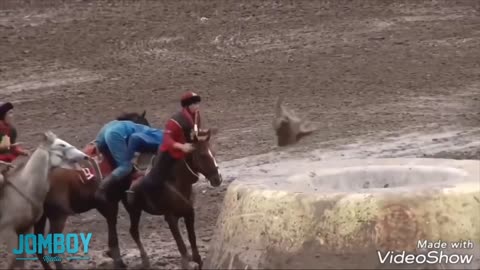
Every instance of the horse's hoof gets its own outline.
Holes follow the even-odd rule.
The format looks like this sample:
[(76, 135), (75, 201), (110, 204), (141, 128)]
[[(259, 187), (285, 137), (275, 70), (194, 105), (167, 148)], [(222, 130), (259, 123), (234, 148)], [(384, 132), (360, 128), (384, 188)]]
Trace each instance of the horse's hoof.
[(200, 270), (201, 268), (199, 264), (195, 262), (182, 259), (182, 264), (181, 262), (182, 268), (183, 269), (196, 270)]
[(71, 264), (67, 263), (55, 262), (55, 267), (56, 267), (55, 269), (59, 270), (68, 269), (72, 269), (72, 268)]
[(105, 252), (104, 250), (104, 256), (111, 258), (112, 258), (112, 255), (110, 250), (106, 250)]
[(185, 258), (181, 258), (181, 268), (184, 269), (191, 269), (190, 267), (190, 263), (189, 259), (184, 257)]
[(142, 261), (142, 265), (143, 269), (147, 269), (150, 268), (150, 263), (148, 259), (143, 259)]
[(198, 264), (199, 268), (197, 269), (201, 269), (203, 264), (201, 256), (198, 254), (194, 255), (193, 254), (191, 261), (192, 261)]
[(188, 269), (196, 270), (200, 270), (201, 268), (199, 264), (195, 262), (189, 262), (189, 266)]
[(119, 262), (114, 262), (114, 268), (117, 269), (126, 269), (127, 267), (127, 265), (122, 261), (117, 261)]

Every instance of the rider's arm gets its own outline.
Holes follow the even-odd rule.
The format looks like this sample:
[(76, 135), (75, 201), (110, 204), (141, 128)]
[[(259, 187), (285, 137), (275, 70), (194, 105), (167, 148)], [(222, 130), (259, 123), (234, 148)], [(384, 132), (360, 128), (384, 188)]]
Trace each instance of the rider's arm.
[[(138, 152), (142, 152), (155, 153), (161, 143), (161, 136), (158, 135), (151, 132), (138, 132), (131, 134), (129, 138), (128, 145), (129, 151)], [(158, 132), (155, 129), (154, 132)]]
[(137, 152), (141, 152), (141, 149), (144, 143), (139, 133), (134, 133), (132, 134), (131, 134), (128, 140), (127, 146), (128, 150), (129, 153), (133, 153), (133, 154)]
[(0, 150), (9, 150), (11, 146), (11, 144), (9, 136), (5, 134), (0, 134)]
[(182, 129), (177, 122), (171, 119), (167, 122), (167, 123), (165, 127), (163, 141), (163, 147), (167, 149), (174, 150), (179, 150), (183, 151), (184, 145), (184, 143), (182, 143), (183, 139), (183, 131)]
[(11, 153), (15, 154), (16, 155), (27, 155), (27, 151), (26, 151), (21, 147), (20, 146), (15, 144), (16, 142), (17, 135), (17, 131), (16, 129), (12, 127), (11, 134), (12, 135), (11, 140)]

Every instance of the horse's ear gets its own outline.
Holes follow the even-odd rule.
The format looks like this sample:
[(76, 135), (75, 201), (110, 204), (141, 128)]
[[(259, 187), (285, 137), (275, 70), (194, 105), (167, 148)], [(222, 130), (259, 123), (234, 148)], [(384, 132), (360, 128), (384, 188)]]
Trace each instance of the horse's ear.
[(141, 115), (144, 119), (146, 115), (146, 110), (144, 110)]
[(47, 131), (43, 133), (43, 142), (51, 144), (52, 143), (53, 143), (57, 136), (52, 132), (51, 131)]

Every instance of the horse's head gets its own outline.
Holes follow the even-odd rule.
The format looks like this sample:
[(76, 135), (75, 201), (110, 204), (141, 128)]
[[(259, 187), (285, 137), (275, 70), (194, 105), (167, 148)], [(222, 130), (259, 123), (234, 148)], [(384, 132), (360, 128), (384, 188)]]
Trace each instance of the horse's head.
[(145, 126), (150, 126), (149, 122), (148, 121), (145, 116), (146, 116), (146, 111), (144, 110), (141, 114), (134, 112), (128, 113), (124, 113), (116, 118), (120, 121), (124, 121), (126, 120), (134, 122), (138, 124), (147, 125)]
[(210, 140), (211, 136), (215, 134), (217, 130), (202, 130), (196, 131), (193, 135), (193, 139), (194, 150), (191, 155), (193, 163), (198, 172), (205, 176), (209, 181), (212, 186), (217, 187), (222, 183), (223, 179), (221, 175), (218, 170), (218, 165), (212, 152), (210, 148)]
[(89, 159), (88, 155), (87, 155), (80, 150), (73, 146), (67, 142), (59, 138), (51, 131), (48, 131), (43, 134), (43, 139), (42, 144), (43, 148), (49, 152), (51, 158), (50, 159), (52, 166), (57, 167), (64, 165), (69, 165), (85, 160)]

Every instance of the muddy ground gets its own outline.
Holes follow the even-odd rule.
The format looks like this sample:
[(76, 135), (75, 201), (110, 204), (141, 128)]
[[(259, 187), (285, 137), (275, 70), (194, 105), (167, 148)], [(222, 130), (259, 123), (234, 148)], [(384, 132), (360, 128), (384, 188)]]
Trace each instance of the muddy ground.
[[(146, 109), (149, 121), (159, 128), (178, 106), (179, 94), (191, 88), (204, 97), (203, 111), (209, 127), (217, 127), (220, 131), (213, 145), (226, 179), (232, 181), (240, 172), (258, 164), (272, 163), (281, 159), (303, 156), (315, 159), (362, 157), (424, 156), (480, 159), (480, 1), (170, 1), (100, 1), (2, 0), (0, 6), (0, 100), (14, 101), (20, 140), (32, 148), (38, 143), (40, 132), (50, 129), (66, 140), (80, 147), (92, 140), (101, 126), (122, 111)], [(283, 96), (290, 106), (319, 126), (319, 131), (292, 147), (276, 149), (272, 130), (273, 104), (278, 96)], [(141, 223), (141, 235), (155, 269), (169, 269), (179, 266), (178, 251), (162, 217), (143, 215)], [(227, 184), (214, 190), (205, 184), (198, 184), (196, 229), (201, 252), (205, 255)], [(94, 233), (93, 260), (72, 265), (72, 267), (111, 268), (110, 260), (101, 254), (106, 247), (106, 224), (95, 210), (69, 218), (66, 231), (89, 231)], [(128, 232), (128, 218), (122, 210), (118, 225), (122, 252), (129, 267), (137, 267), (141, 261)], [(39, 263), (28, 263), (31, 268), (39, 268)], [(7, 265), (0, 259), (0, 268)]]

